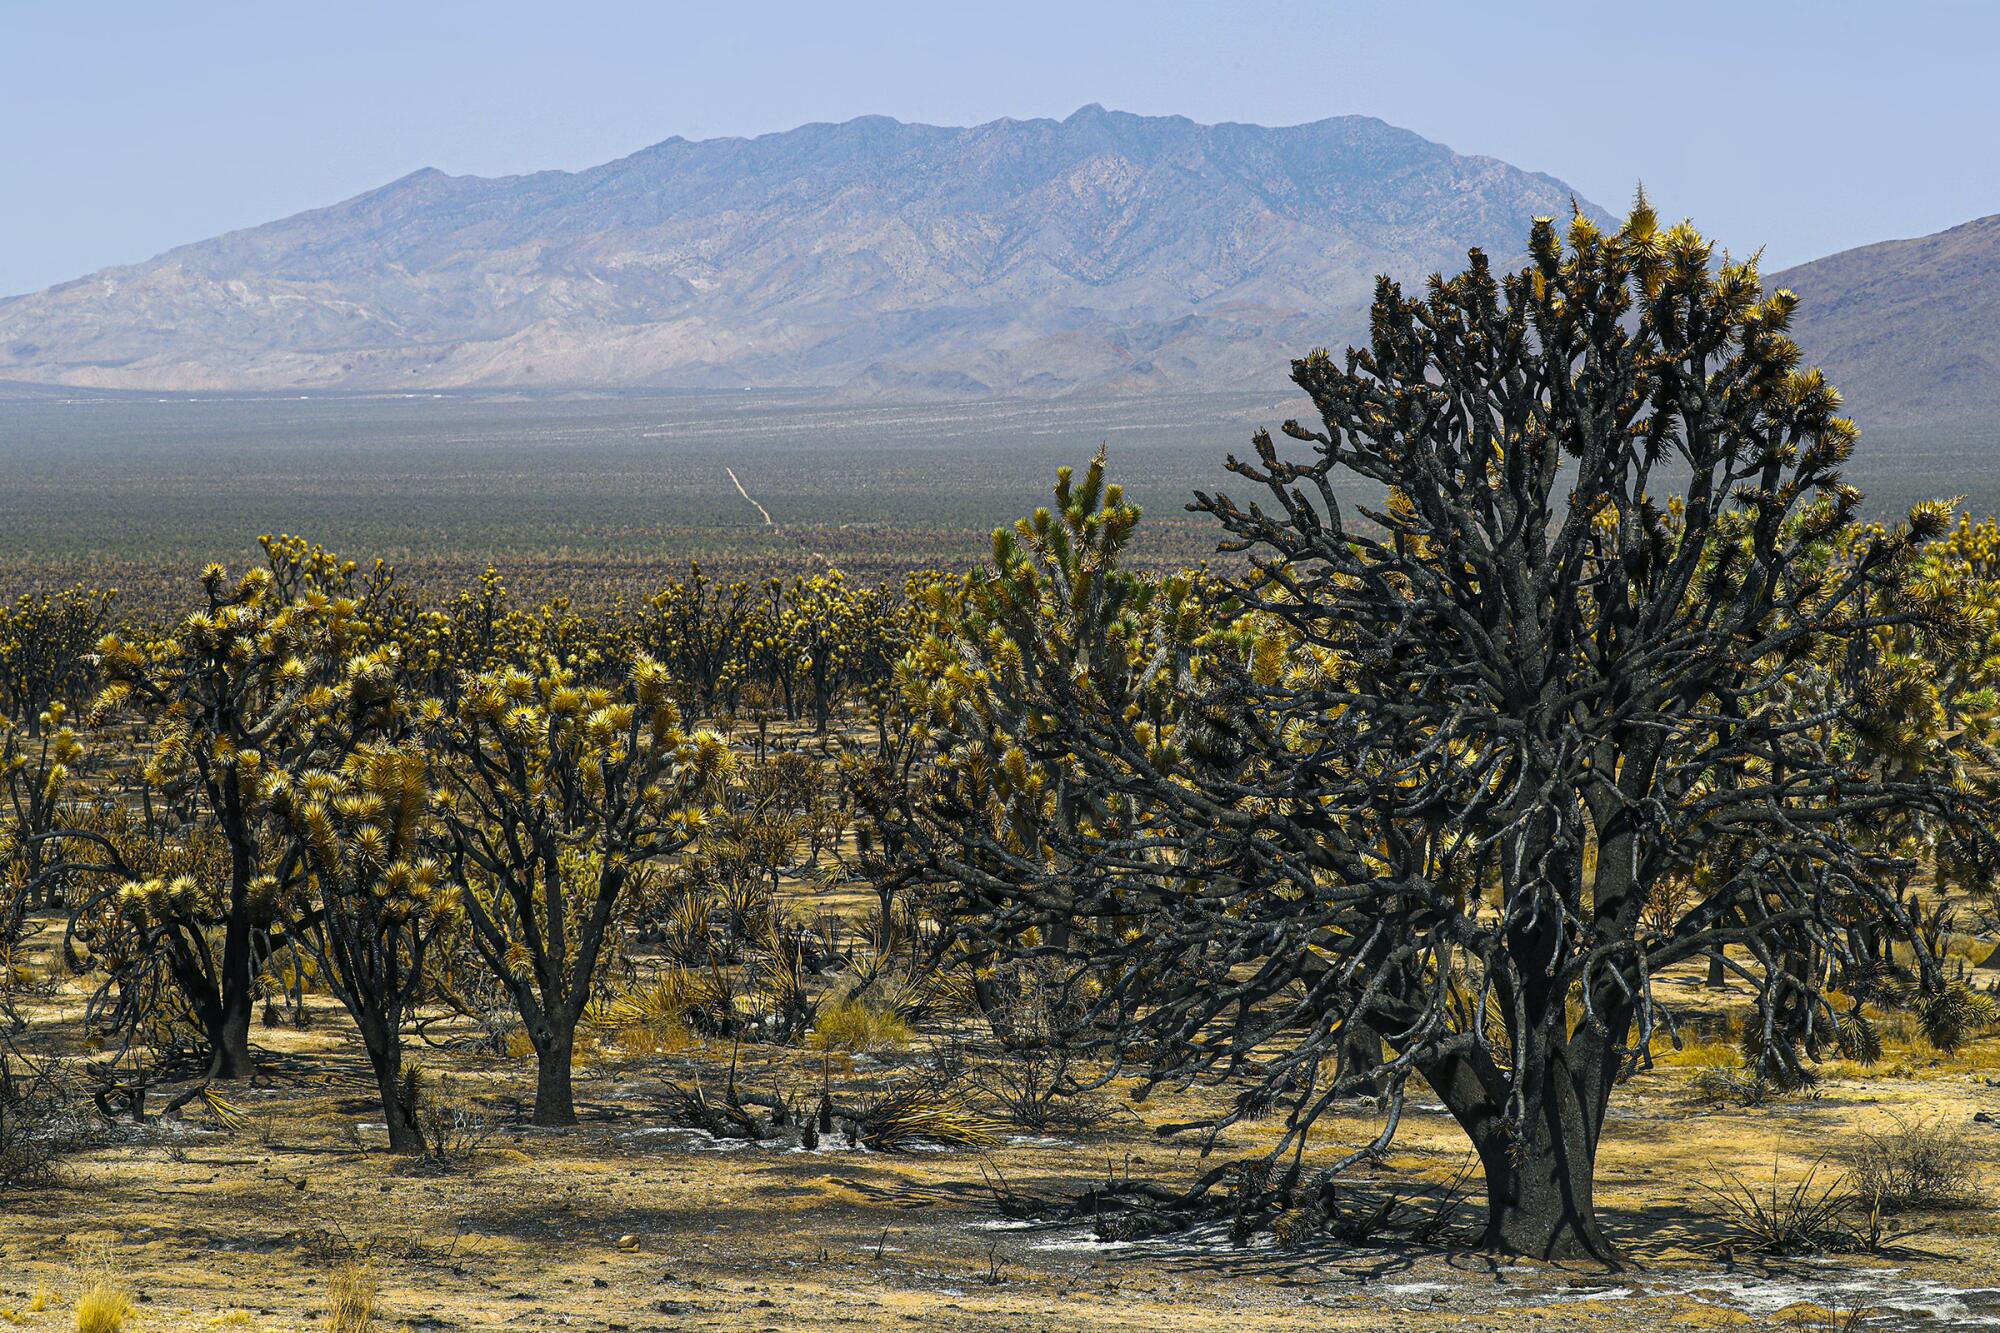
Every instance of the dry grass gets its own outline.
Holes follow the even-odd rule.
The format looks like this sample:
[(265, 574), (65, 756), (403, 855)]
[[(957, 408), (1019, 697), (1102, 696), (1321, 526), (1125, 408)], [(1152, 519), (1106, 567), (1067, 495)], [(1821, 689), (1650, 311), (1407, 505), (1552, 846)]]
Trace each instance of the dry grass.
[(1687, 1040), (1677, 1049), (1663, 1036), (1654, 1042), (1653, 1059), (1655, 1065), (1664, 1068), (1702, 1068), (1726, 1065), (1737, 1062), (1740, 1054), (1738, 1046), (1733, 1041), (1715, 1040)]
[(328, 1333), (367, 1333), (376, 1328), (374, 1316), (379, 1284), (372, 1269), (367, 1263), (350, 1263), (336, 1270), (329, 1281), (327, 1289), (328, 1307), (325, 1326)]
[(1873, 1321), (1874, 1312), (1866, 1307), (1842, 1307), (1837, 1303), (1831, 1307), (1810, 1306), (1791, 1309), (1781, 1313), (1781, 1327), (1791, 1333), (1859, 1333)]
[(45, 1284), (38, 1283), (35, 1291), (30, 1301), (19, 1309), (0, 1307), (0, 1323), (16, 1326), (28, 1326), (31, 1322), (26, 1316), (40, 1313), (50, 1308), (54, 1301), (54, 1297)]
[(100, 1279), (85, 1288), (78, 1298), (75, 1323), (77, 1333), (121, 1333), (134, 1317), (137, 1308), (131, 1292), (122, 1284), (110, 1279)]
[(817, 1050), (857, 1053), (899, 1050), (907, 1047), (915, 1035), (909, 1023), (891, 1011), (858, 1001), (844, 999), (822, 1006), (807, 1044)]

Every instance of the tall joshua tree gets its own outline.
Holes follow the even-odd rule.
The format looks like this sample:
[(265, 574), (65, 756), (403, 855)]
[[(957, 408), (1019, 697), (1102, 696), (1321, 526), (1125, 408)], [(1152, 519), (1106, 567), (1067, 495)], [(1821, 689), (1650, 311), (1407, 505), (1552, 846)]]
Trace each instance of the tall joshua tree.
[[(973, 951), (1066, 967), (1104, 1048), (1157, 1081), (1226, 1074), (1242, 1082), (1236, 1105), (1207, 1128), (1285, 1108), (1280, 1162), (1335, 1100), (1380, 1083), (1389, 1107), (1381, 1137), (1345, 1161), (1379, 1152), (1393, 1136), (1409, 1078), (1421, 1074), (1463, 1128), (1485, 1167), (1491, 1248), (1541, 1256), (1611, 1255), (1592, 1200), (1593, 1171), (1610, 1096), (1672, 1020), (1652, 989), (1661, 970), (1723, 950), (1759, 995), (1752, 1039), (1761, 1059), (1786, 1067), (1841, 1043), (1849, 1022), (1830, 993), (1858, 916), (1914, 948), (1923, 985), (1943, 984), (1894, 887), (1910, 862), (1865, 828), (1888, 815), (1921, 824), (1961, 868), (1983, 868), (1990, 797), (1964, 762), (1992, 702), (1923, 673), (1912, 641), (1950, 650), (1971, 632), (1960, 587), (1921, 554), (1949, 522), (1949, 505), (1922, 504), (1895, 530), (1863, 527), (1841, 473), (1857, 434), (1786, 334), (1795, 298), (1762, 292), (1754, 264), (1721, 260), (1690, 226), (1662, 228), (1642, 198), (1620, 230), (1537, 223), (1524, 270), (1497, 276), (1483, 255), (1415, 299), (1379, 283), (1369, 346), (1292, 365), (1320, 421), (1283, 427), (1306, 456), (1287, 459), (1267, 434), (1227, 466), (1261, 498), (1195, 497), (1249, 571), (1216, 587), (1190, 575), (1150, 581), (1117, 568), (1138, 514), (1095, 465), (1079, 487), (1064, 473), (1058, 508), (996, 535), (995, 567), (902, 669), (940, 760), (904, 802), (901, 834), (947, 893)], [(1930, 713), (1977, 710), (1979, 725), (1931, 727), (1904, 763), (1880, 758), (1916, 692)], [(1384, 496), (1375, 509), (1348, 507), (1353, 486)]]
[[(381, 671), (352, 669), (380, 632), (373, 617), (390, 596), (392, 574), (380, 563), (369, 573), (295, 537), (265, 537), (266, 564), (232, 582), (218, 564), (202, 573), (203, 603), (162, 640), (132, 642), (114, 633), (101, 641), (95, 661), (106, 683), (93, 712), (134, 714), (150, 728), (154, 745), (144, 770), (147, 780), (190, 808), (227, 845), (228, 874), (208, 883), (187, 875), (171, 882), (131, 877), (113, 899), (140, 937), (135, 961), (161, 958), (203, 1028), (215, 1079), (246, 1078), (251, 1072), (248, 1036), (256, 974), (274, 929), (283, 925), (299, 883), (301, 864), (288, 828), (274, 807), (270, 774), (295, 772), (325, 761), (327, 718), (378, 708)], [(50, 837), (73, 848), (95, 846), (102, 858), (56, 866), (67, 873), (123, 876), (126, 859), (101, 834), (58, 829)]]
[[(71, 767), (82, 755), (68, 719), (74, 705), (86, 699), (93, 675), (91, 653), (103, 631), (117, 592), (77, 586), (64, 591), (19, 597), (11, 607), (0, 606), (0, 782), (13, 808), (12, 833), (1, 837), (0, 876), (18, 889), (39, 880), (45, 848), (40, 838), (50, 830)], [(13, 915), (31, 906), (23, 891), (11, 910), (0, 906), (0, 913)], [(48, 904), (54, 906), (58, 887), (53, 876), (43, 882)], [(6, 938), (4, 921), (0, 921), (0, 939)]]
[(571, 1071), (575, 1031), (592, 991), (621, 899), (643, 865), (681, 851), (699, 834), (731, 757), (718, 735), (684, 730), (665, 667), (641, 653), (618, 686), (584, 686), (575, 670), (552, 657), (536, 672), (503, 668), (467, 678), (455, 713), (435, 712), (426, 731), (440, 765), (440, 808), (450, 880), (464, 889), (459, 899), (477, 952), (512, 997), (539, 1059), (534, 1123), (545, 1127), (575, 1124)]
[[(317, 910), (305, 913), (301, 927), (333, 991), (354, 1018), (376, 1079), (392, 1151), (414, 1153), (424, 1149), (411, 1082), (405, 1080), (403, 1028), (425, 995), (425, 960), (433, 940), (455, 921), (458, 893), (444, 881), (431, 851), (429, 758), (413, 744), (368, 743), (328, 749), (329, 766), (272, 775), (272, 804), (290, 819), (310, 870)], [(355, 673), (377, 670), (386, 701), (390, 662), (384, 653)]]

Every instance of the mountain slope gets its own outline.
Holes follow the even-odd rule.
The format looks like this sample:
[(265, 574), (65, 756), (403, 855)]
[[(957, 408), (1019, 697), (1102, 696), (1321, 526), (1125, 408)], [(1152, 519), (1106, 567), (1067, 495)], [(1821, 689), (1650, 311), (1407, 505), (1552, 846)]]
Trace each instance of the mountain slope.
[(1793, 330), (1807, 358), (1825, 369), (1861, 425), (1912, 425), (2000, 420), (2000, 214), (1919, 238), (1889, 241), (1841, 252), (1770, 276), (1767, 287), (1789, 287), (1803, 298)]
[(1069, 117), (943, 129), (874, 117), (747, 139), (670, 140), (594, 169), (485, 180), (425, 170), (350, 200), (0, 303), (0, 379), (114, 388), (235, 389), (497, 386), (837, 386), (876, 392), (1056, 392), (1080, 388), (1277, 384), (1291, 355), (1362, 336), (1375, 273), (1411, 280), (1460, 265), (1469, 246), (1515, 256), (1535, 214), (1565, 214), (1575, 193), (1556, 179), (1452, 151), (1371, 118), (1349, 117), (1278, 129), (1128, 115), (1091, 106)]

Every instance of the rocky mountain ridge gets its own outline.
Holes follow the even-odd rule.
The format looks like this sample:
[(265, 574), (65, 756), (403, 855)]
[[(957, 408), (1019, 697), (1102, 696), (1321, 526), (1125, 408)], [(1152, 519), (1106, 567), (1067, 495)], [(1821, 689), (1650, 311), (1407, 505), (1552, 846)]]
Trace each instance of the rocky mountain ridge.
[(1469, 246), (1514, 256), (1534, 215), (1566, 213), (1576, 193), (1555, 178), (1453, 151), (1372, 118), (1346, 117), (1277, 129), (1124, 114), (1088, 106), (1069, 117), (944, 128), (870, 117), (749, 139), (669, 140), (591, 170), (488, 179), (423, 170), (353, 199), (0, 302), (0, 381), (127, 389), (220, 390), (821, 386), (893, 397), (1278, 386), (1290, 356), (1362, 336), (1375, 273), (1413, 280), (1460, 264)]

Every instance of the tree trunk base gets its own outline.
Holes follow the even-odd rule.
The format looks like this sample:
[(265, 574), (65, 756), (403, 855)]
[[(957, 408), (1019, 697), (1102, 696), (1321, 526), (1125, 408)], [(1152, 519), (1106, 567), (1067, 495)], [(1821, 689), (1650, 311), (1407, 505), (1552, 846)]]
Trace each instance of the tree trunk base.
[(232, 1082), (248, 1078), (255, 1072), (249, 1042), (250, 1013), (247, 1005), (240, 1013), (232, 1011), (223, 1017), (218, 1027), (209, 1034), (211, 1045), (211, 1076), (215, 1081)]
[(572, 1038), (553, 1040), (537, 1049), (537, 1091), (531, 1123), (537, 1127), (554, 1128), (573, 1127), (577, 1122), (574, 1106), (572, 1069), (573, 1042)]
[(1505, 1207), (1491, 1216), (1480, 1249), (1495, 1255), (1557, 1263), (1591, 1263), (1612, 1271), (1621, 1268), (1619, 1252), (1604, 1236), (1594, 1216), (1581, 1217), (1571, 1214), (1550, 1215)]
[(412, 1088), (406, 1087), (402, 1076), (400, 1059), (377, 1058), (374, 1063), (390, 1149), (394, 1153), (412, 1156), (422, 1155), (427, 1150), (423, 1136), (416, 1123), (415, 1106), (411, 1104)]

